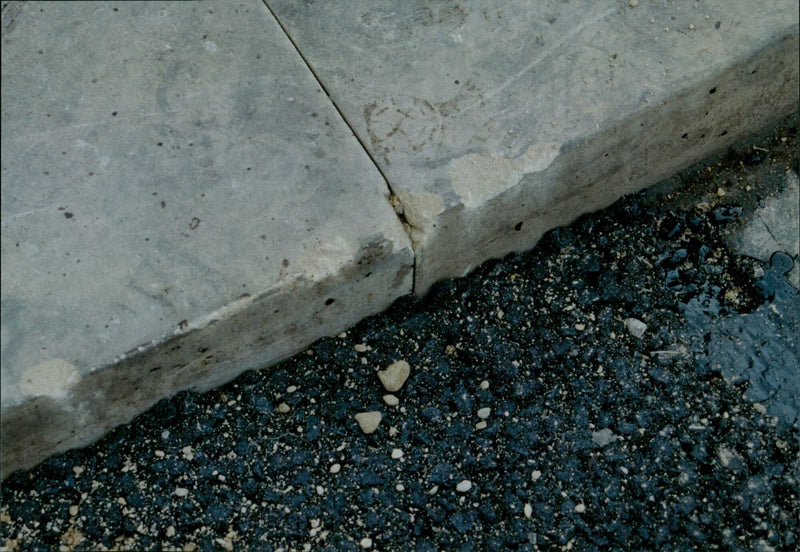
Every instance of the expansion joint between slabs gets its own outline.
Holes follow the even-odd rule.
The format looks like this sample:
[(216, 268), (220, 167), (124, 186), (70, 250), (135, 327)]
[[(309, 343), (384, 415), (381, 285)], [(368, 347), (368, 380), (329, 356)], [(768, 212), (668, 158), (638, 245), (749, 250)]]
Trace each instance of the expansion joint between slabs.
[[(269, 5), (267, 0), (262, 0), (263, 3), (303, 61), (305, 65), (311, 73), (318, 84), (324, 92), (344, 123), (345, 123), (350, 131), (381, 176), (387, 188), (389, 194), (389, 198), (399, 201), (389, 180), (377, 161), (361, 138), (347, 119), (337, 103), (331, 95), (329, 91), (297, 44), (279, 18)], [(409, 237), (412, 244), (413, 261), (412, 270), (412, 293), (414, 293), (416, 286), (417, 262), (417, 256), (413, 241), (410, 234), (407, 229), (408, 222), (403, 215), (399, 214), (392, 204), (394, 212)]]

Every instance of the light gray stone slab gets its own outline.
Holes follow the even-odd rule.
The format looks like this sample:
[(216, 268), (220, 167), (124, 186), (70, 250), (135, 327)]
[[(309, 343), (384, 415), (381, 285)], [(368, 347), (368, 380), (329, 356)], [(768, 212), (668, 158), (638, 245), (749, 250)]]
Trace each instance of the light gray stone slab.
[(727, 237), (727, 241), (736, 252), (768, 263), (773, 253), (781, 251), (793, 257), (795, 263), (793, 269), (785, 276), (795, 288), (800, 289), (800, 180), (794, 171), (790, 170), (785, 173), (785, 189), (778, 195), (769, 198), (764, 202), (764, 206), (756, 210), (753, 216), (740, 228)]
[(798, 4), (791, 0), (767, 0), (756, 5), (750, 0), (678, 0), (667, 2), (605, 0), (529, 2), (525, 0), (414, 2), (343, 0), (335, 2), (298, 2), (291, 0), (266, 1), (390, 182), (397, 210), (404, 215), (416, 252), (415, 292), (423, 293), (440, 278), (460, 275), (488, 258), (532, 247), (544, 231), (614, 202), (621, 195), (652, 184), (717, 151), (744, 134), (755, 131), (798, 107)]
[(208, 389), (248, 369), (268, 365), (385, 307), (412, 288), (412, 246), (389, 202), (387, 185), (262, 1), (235, 2), (5, 2), (2, 14), (2, 473), (30, 466), (52, 453), (85, 444), (169, 394), (185, 388)]

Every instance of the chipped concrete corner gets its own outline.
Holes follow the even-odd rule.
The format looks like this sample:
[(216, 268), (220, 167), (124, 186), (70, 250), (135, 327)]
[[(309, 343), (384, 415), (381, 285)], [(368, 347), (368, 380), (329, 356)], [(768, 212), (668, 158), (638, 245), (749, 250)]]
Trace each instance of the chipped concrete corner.
[(454, 191), (459, 195), (464, 206), (468, 208), (473, 208), (482, 205), (520, 183), (524, 177), (543, 171), (550, 165), (559, 153), (560, 144), (556, 143), (533, 144), (518, 158), (496, 157), (472, 153), (453, 159), (448, 165), (448, 172)]

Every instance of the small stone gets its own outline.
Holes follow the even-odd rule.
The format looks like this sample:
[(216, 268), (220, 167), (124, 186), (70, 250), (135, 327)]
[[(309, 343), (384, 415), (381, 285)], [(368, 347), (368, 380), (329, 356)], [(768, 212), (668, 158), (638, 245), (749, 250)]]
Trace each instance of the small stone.
[(399, 404), (399, 400), (395, 395), (389, 394), (385, 394), (382, 398), (385, 403), (389, 406), (396, 406)]
[(585, 504), (581, 503), (579, 503), (574, 507), (574, 511), (577, 513), (583, 513), (586, 511), (586, 507)]
[(428, 490), (428, 494), (432, 496), (433, 495), (437, 494), (438, 490), (438, 485), (435, 485)]
[(489, 389), (490, 384), (489, 383), (487, 380), (482, 380), (479, 386), (481, 388), (479, 389), (485, 390)]
[(73, 466), (72, 470), (76, 476), (80, 476), (85, 470), (85, 467), (83, 466)]
[(391, 393), (400, 390), (406, 381), (410, 374), (410, 365), (404, 360), (400, 360), (391, 364), (384, 370), (378, 372), (378, 376), (384, 388)]
[(73, 517), (77, 516), (79, 509), (80, 508), (76, 505), (73, 505), (69, 507), (69, 514), (72, 518)]
[(630, 334), (637, 338), (642, 338), (648, 326), (642, 321), (635, 318), (626, 318), (623, 322), (626, 328)]
[(489, 407), (482, 407), (484, 408), (480, 408), (477, 412), (477, 416), (481, 419), (486, 419), (490, 416), (491, 412), (491, 408)]
[(488, 424), (487, 423), (485, 420), (483, 420), (475, 424), (475, 429), (480, 430), (482, 430), (486, 428)]
[(581, 331), (585, 330), (585, 324), (581, 323), (576, 323), (574, 326), (577, 331)]
[(598, 431), (592, 433), (592, 441), (599, 446), (604, 447), (613, 442), (619, 438), (609, 429), (605, 428)]
[(287, 413), (291, 410), (290, 406), (287, 403), (283, 402), (276, 407), (276, 411), (280, 413)]
[(335, 474), (339, 472), (341, 469), (341, 465), (338, 463), (334, 463), (329, 469), (330, 474)]
[(528, 503), (526, 503), (523, 508), (523, 513), (526, 518), (530, 518), (532, 515), (533, 510), (531, 505)]
[(391, 454), (391, 458), (394, 459), (398, 459), (402, 458), (404, 454), (402, 450), (398, 448), (396, 448), (392, 450)]
[(354, 416), (362, 431), (366, 434), (371, 434), (376, 430), (382, 419), (382, 413), (377, 411), (360, 412)]
[(293, 385), (286, 387), (286, 392), (289, 394), (291, 394), (297, 391), (297, 386)]
[(190, 461), (194, 459), (194, 452), (192, 447), (190, 446), (186, 446), (181, 449), (182, 455), (183, 458)]
[(177, 487), (174, 492), (175, 495), (179, 497), (184, 497), (188, 496), (189, 492), (189, 490), (185, 488)]
[(717, 188), (716, 194), (718, 197), (722, 197), (726, 196), (726, 191), (724, 188), (720, 187)]
[(467, 480), (462, 480), (462, 481), (458, 483), (456, 487), (456, 491), (461, 493), (465, 493), (471, 490), (472, 489), (472, 485), (471, 481)]
[(319, 485), (317, 485), (315, 489), (317, 494), (317, 495), (322, 496), (325, 494), (325, 488)]
[(175, 535), (176, 531), (175, 527), (171, 525), (167, 527), (166, 532), (166, 536), (169, 538), (173, 537)]
[(753, 403), (752, 407), (759, 413), (763, 415), (767, 413), (767, 409), (766, 408), (763, 404), (759, 403)]
[(156, 450), (154, 454), (155, 454), (156, 457), (160, 458), (164, 458), (165, 454), (164, 452), (160, 450)]
[(368, 349), (366, 344), (362, 343), (354, 345), (354, 350), (357, 352), (364, 353), (362, 352), (367, 352)]
[(197, 544), (193, 542), (188, 542), (190, 543), (185, 544), (183, 548), (183, 552), (195, 552), (197, 549)]
[(630, 7), (637, 7), (638, 5), (638, 0), (629, 0), (628, 4), (629, 4)]
[(532, 471), (531, 476), (532, 481), (536, 481), (540, 479), (542, 475), (541, 471), (537, 470), (533, 470), (535, 471)]
[(373, 543), (371, 539), (367, 537), (366, 537), (360, 540), (360, 546), (365, 549), (371, 548)]

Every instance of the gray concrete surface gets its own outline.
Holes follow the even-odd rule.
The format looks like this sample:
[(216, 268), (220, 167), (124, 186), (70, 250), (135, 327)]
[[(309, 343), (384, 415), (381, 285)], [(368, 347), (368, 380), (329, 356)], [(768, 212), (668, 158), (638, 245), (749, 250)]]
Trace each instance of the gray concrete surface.
[(440, 278), (460, 275), (486, 259), (532, 247), (544, 231), (613, 202), (623, 194), (647, 186), (716, 151), (733, 140), (798, 107), (798, 3), (775, 0), (754, 4), (749, 0), (650, 2), (605, 1), (535, 3), (517, 0), (432, 3), (348, 0), (319, 3), (270, 0), (269, 5), (385, 175), (408, 224), (416, 252), (415, 292), (423, 293)]
[(782, 251), (794, 258), (794, 265), (786, 277), (795, 288), (800, 289), (800, 189), (798, 175), (790, 170), (785, 173), (785, 190), (779, 196), (768, 198), (764, 203), (744, 225), (729, 237), (728, 241), (732, 249), (738, 253), (768, 263), (773, 252)]
[(410, 242), (389, 203), (385, 183), (263, 3), (91, 3), (12, 3), (3, 7), (2, 120), (2, 472), (32, 465), (52, 453), (85, 444), (179, 388), (210, 389), (245, 370), (273, 363), (294, 353), (312, 341), (386, 308), (394, 299), (411, 291), (413, 258)]
[(421, 295), (438, 279), (461, 274), (489, 258), (532, 247), (544, 231), (663, 178), (798, 107), (798, 9), (795, 2), (773, 0), (754, 7), (749, 1), (603, 2), (529, 4), (521, 1), (414, 3), (346, 1), (320, 4), (250, 0), (237, 3), (2, 3), (2, 476), (57, 452), (87, 443), (177, 389), (210, 389), (246, 369), (271, 365), (321, 336), (336, 333), (413, 289)]

